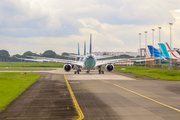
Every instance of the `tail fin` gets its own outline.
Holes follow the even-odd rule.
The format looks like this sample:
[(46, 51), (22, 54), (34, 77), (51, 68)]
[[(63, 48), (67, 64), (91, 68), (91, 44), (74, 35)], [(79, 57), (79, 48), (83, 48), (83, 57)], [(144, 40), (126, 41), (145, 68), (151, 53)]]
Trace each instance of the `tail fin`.
[(172, 49), (172, 51), (168, 43), (166, 42), (165, 44), (168, 51), (169, 55), (172, 54), (171, 57), (171, 58), (176, 59), (180, 59), (180, 55), (175, 51), (177, 50)]
[(78, 42), (78, 55), (80, 55), (79, 44)]
[(86, 41), (84, 41), (84, 56), (86, 56)]
[(90, 34), (90, 49), (89, 54), (92, 54), (92, 34)]
[(169, 54), (166, 47), (163, 43), (158, 43), (159, 46), (161, 50), (163, 55), (167, 58), (170, 58)]
[(150, 52), (151, 56), (153, 56), (153, 52), (154, 54), (155, 58), (164, 57), (164, 55), (163, 55), (156, 49), (151, 45), (148, 45), (148, 48)]
[(145, 51), (146, 58), (149, 58), (151, 56), (146, 52)]

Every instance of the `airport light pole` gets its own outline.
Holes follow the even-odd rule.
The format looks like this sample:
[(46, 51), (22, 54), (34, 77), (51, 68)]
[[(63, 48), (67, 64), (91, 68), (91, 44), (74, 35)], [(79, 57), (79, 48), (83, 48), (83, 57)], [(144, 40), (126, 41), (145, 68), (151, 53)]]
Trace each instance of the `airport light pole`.
[[(141, 59), (141, 33), (139, 33), (139, 46), (140, 50), (139, 48), (140, 52), (140, 61)], [(141, 65), (141, 62), (140, 63)]]
[[(161, 32), (160, 34), (161, 27), (157, 27), (159, 28), (159, 44), (161, 41)], [(159, 65), (161, 65), (160, 53), (159, 56)], [(160, 51), (160, 48), (159, 49)]]
[[(145, 31), (145, 49), (147, 55), (147, 31)], [(145, 67), (147, 63), (147, 62), (146, 60), (145, 63)]]
[[(154, 30), (156, 29), (152, 29), (152, 42), (153, 48), (154, 46)], [(152, 51), (153, 55), (153, 60), (154, 58), (154, 48), (153, 49)], [(154, 60), (153, 61), (153, 66), (154, 64)]]
[(169, 65), (171, 68), (172, 64), (172, 58), (171, 60), (172, 52), (172, 40), (171, 31), (171, 27), (173, 24), (174, 23), (169, 23), (170, 27), (170, 65)]

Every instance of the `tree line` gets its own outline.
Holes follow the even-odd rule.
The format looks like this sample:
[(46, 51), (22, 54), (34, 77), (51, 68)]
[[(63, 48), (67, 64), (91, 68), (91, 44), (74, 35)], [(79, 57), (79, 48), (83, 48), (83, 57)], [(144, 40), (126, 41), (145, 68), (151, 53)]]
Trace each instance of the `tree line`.
[(0, 50), (0, 61), (3, 62), (18, 62), (22, 61), (22, 60), (15, 58), (15, 56), (19, 58), (27, 58), (29, 56), (45, 57), (53, 58), (66, 59), (71, 59), (67, 57), (69, 54), (72, 54), (77, 55), (73, 53), (69, 53), (64, 52), (60, 55), (56, 54), (55, 52), (51, 50), (46, 50), (43, 54), (39, 53), (41, 54), (34, 53), (30, 51), (27, 51), (22, 54), (23, 55), (16, 54), (12, 56), (10, 56), (9, 52), (6, 50)]

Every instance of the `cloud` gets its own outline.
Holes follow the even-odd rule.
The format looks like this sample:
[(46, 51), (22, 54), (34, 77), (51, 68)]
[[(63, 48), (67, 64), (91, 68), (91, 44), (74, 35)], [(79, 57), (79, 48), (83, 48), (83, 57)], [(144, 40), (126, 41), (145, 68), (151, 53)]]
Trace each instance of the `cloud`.
[(0, 9), (0, 48), (9, 50), (11, 54), (22, 53), (28, 50), (42, 52), (50, 48), (60, 54), (62, 51), (72, 52), (77, 51), (77, 43), (79, 42), (83, 49), (83, 41), (86, 40), (89, 44), (89, 34), (93, 33), (93, 51), (137, 51), (139, 44), (139, 38), (138, 33), (142, 32), (142, 46), (144, 46), (145, 40), (144, 35), (144, 31), (148, 31), (148, 44), (152, 44), (152, 33), (151, 29), (155, 28), (155, 47), (158, 47), (157, 44), (159, 40), (159, 32), (158, 27), (162, 26), (161, 35), (161, 41), (164, 42), (169, 41), (169, 22), (173, 22), (172, 30), (173, 40), (173, 47), (179, 47), (180, 43), (180, 36), (178, 32), (180, 29), (178, 26), (180, 25), (180, 9), (179, 7), (180, 1), (176, 0), (168, 1), (170, 0), (140, 0), (136, 1), (132, 0), (90, 0), (92, 1), (84, 0), (69, 0), (65, 1), (61, 0), (20, 0), (16, 1), (12, 0), (1, 0)]

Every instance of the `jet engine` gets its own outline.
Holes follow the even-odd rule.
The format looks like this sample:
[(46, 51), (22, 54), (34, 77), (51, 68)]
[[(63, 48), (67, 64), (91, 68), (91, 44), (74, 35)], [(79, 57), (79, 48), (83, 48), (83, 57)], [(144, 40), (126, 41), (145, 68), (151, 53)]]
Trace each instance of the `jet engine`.
[(66, 72), (69, 72), (72, 68), (71, 64), (65, 64), (64, 67), (63, 67)]
[(115, 67), (111, 64), (107, 64), (105, 67), (107, 71), (112, 71), (114, 68)]

